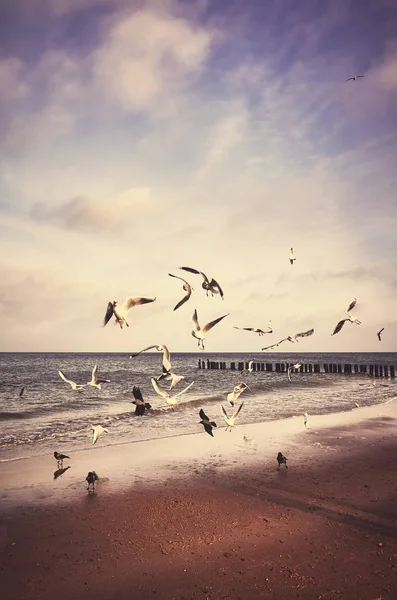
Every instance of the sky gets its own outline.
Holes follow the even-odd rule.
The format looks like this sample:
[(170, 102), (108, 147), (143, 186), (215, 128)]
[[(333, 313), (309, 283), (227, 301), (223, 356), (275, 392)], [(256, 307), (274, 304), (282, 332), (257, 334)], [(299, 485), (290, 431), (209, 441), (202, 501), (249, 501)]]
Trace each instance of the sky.
[[(352, 352), (397, 351), (397, 5), (395, 0), (246, 0), (1, 0), (0, 19), (0, 351), (131, 352), (152, 344), (167, 344), (171, 351), (196, 352), (198, 342), (191, 336), (193, 310), (197, 309), (200, 326), (224, 314), (230, 314), (210, 331), (206, 343), (206, 351), (254, 352), (289, 335), (314, 328), (314, 335), (277, 350), (300, 352)], [(108, 301), (123, 301), (128, 296), (157, 297), (153, 303), (131, 309), (128, 328), (102, 324)], [(194, 289), (190, 300), (175, 312), (173, 308), (184, 294), (182, 283), (167, 274), (184, 275), (181, 266), (192, 267), (219, 281), (225, 298), (206, 296), (200, 275), (184, 274)], [(335, 337), (330, 334), (353, 298), (358, 298), (354, 314), (363, 325), (347, 324)], [(262, 337), (233, 327), (266, 327), (270, 319), (274, 333)], [(294, 248), (296, 263), (289, 264), (290, 246)], [(365, 77), (345, 83), (347, 78), (359, 74)], [(381, 343), (375, 332), (385, 327)]]

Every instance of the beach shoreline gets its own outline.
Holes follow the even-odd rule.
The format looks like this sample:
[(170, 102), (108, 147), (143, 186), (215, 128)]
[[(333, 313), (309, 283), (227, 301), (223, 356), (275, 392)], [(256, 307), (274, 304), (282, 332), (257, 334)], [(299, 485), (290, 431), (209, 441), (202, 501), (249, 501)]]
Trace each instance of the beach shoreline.
[[(0, 464), (2, 486), (1, 569), (8, 600), (80, 596), (123, 600), (129, 598), (241, 600), (260, 598), (335, 600), (356, 597), (362, 600), (394, 600), (397, 592), (397, 476), (395, 472), (397, 408), (396, 400), (382, 404), (341, 413), (310, 417), (306, 431), (301, 417), (270, 423), (237, 426), (230, 434), (219, 426), (213, 438), (203, 433), (149, 443), (141, 442), (104, 447), (94, 446), (91, 451), (77, 452), (63, 465), (73, 467), (58, 479), (48, 483), (53, 457)], [(85, 474), (94, 468), (100, 477), (95, 493), (86, 492)], [(277, 470), (276, 453), (281, 450), (288, 458), (289, 468)]]

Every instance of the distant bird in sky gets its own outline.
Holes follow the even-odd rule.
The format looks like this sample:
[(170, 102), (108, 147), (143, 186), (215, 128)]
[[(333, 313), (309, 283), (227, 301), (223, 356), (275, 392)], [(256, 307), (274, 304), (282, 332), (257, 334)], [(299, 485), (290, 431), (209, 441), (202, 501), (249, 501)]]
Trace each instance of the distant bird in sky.
[(355, 75), (357, 76), (353, 76), (349, 78), (345, 81), (345, 83), (351, 80), (354, 81), (355, 81), (359, 78), (363, 78), (365, 76), (363, 75)]
[(96, 481), (100, 480), (95, 471), (91, 471), (93, 472), (89, 472), (86, 478), (87, 483), (88, 485), (87, 490), (90, 490), (90, 486), (94, 492), (95, 486), (95, 481)]
[(105, 432), (106, 433), (108, 433), (108, 430), (100, 425), (90, 425), (90, 426), (93, 431), (93, 437), (92, 444), (95, 444), (97, 441), (100, 435), (101, 435)]
[(192, 332), (192, 336), (198, 340), (198, 347), (204, 350), (204, 344), (203, 342), (206, 337), (206, 335), (212, 327), (213, 327), (223, 319), (231, 313), (228, 313), (208, 323), (201, 329), (198, 321), (197, 310), (195, 309), (192, 319), (195, 328)]
[(234, 326), (233, 328), (241, 330), (252, 331), (250, 332), (258, 333), (259, 336), (262, 336), (268, 333), (272, 333), (273, 331), (271, 325), (271, 321), (269, 321), (269, 323), (268, 330), (266, 331), (259, 328), (245, 327), (240, 327)]
[(223, 291), (218, 282), (212, 278), (211, 280), (202, 272), (190, 267), (180, 267), (180, 269), (184, 270), (191, 273), (198, 274), (202, 276), (204, 280), (202, 284), (202, 288), (206, 290), (206, 294), (208, 297), (208, 292), (210, 292), (212, 296), (219, 293), (222, 299), (224, 296)]
[(233, 391), (227, 394), (227, 399), (230, 405), (233, 406), (235, 402), (239, 397), (244, 390), (248, 388), (249, 389), (247, 385), (244, 383), (240, 383), (240, 384), (234, 387)]
[(150, 403), (144, 402), (140, 388), (136, 386), (134, 386), (132, 392), (134, 398), (135, 399), (131, 402), (136, 405), (135, 414), (135, 415), (140, 416), (144, 414), (146, 409), (150, 409), (151, 408), (151, 404)]
[(169, 276), (176, 278), (182, 281), (183, 283), (183, 290), (187, 292), (186, 293), (184, 297), (177, 303), (173, 310), (175, 311), (176, 310), (184, 304), (190, 297), (193, 290), (192, 286), (184, 279), (173, 274), (169, 273)]
[(23, 386), (20, 391), (19, 394), (20, 399), (23, 395), (25, 388), (25, 386)]
[(381, 341), (381, 335), (384, 330), (384, 328), (382, 328), (377, 334), (378, 340)]
[(98, 369), (97, 365), (95, 365), (92, 371), (91, 381), (87, 382), (87, 385), (101, 389), (101, 384), (104, 383), (108, 383), (111, 381), (109, 380), (99, 379), (97, 375), (97, 369)]
[(134, 297), (127, 297), (122, 305), (118, 305), (118, 301), (109, 302), (107, 308), (103, 323), (103, 327), (105, 327), (113, 315), (115, 318), (115, 325), (119, 324), (121, 330), (125, 324), (128, 328), (127, 315), (130, 310), (135, 306), (153, 302), (157, 299), (156, 298)]
[(243, 406), (244, 402), (242, 402), (235, 412), (233, 414), (231, 417), (228, 417), (227, 413), (222, 404), (221, 407), (221, 413), (227, 425), (226, 430), (227, 432), (228, 428), (230, 432), (235, 425), (235, 421), (239, 415), (240, 412)]
[(340, 332), (344, 325), (346, 321), (360, 325), (361, 323), (362, 322), (357, 319), (353, 318), (350, 313), (351, 310), (355, 307), (357, 302), (356, 298), (354, 298), (354, 300), (350, 303), (345, 311), (348, 317), (339, 321), (335, 327), (331, 335), (332, 336)]
[(293, 247), (291, 247), (290, 250), (290, 256), (289, 261), (290, 259), (290, 263), (292, 266), (295, 260), (296, 262), (296, 259), (294, 253)]
[(66, 378), (66, 377), (62, 371), (58, 370), (58, 372), (62, 380), (63, 379), (66, 383), (70, 384), (73, 390), (81, 391), (85, 386), (83, 385), (77, 384), (73, 381)]
[(70, 459), (70, 457), (61, 453), (58, 453), (56, 450), (54, 453), (54, 457), (57, 461), (57, 464), (58, 468), (63, 468), (63, 460), (66, 459)]
[(212, 421), (210, 421), (208, 416), (205, 413), (203, 409), (200, 409), (199, 414), (201, 420), (199, 424), (203, 424), (205, 430), (210, 436), (214, 437), (213, 434), (212, 429), (217, 426), (216, 422)]
[(172, 396), (170, 395), (168, 391), (163, 388), (157, 381), (155, 378), (151, 378), (151, 382), (153, 387), (157, 394), (161, 395), (165, 399), (166, 403), (172, 406), (177, 403), (177, 398), (188, 390), (194, 383), (194, 381), (192, 382), (185, 388), (183, 390)]

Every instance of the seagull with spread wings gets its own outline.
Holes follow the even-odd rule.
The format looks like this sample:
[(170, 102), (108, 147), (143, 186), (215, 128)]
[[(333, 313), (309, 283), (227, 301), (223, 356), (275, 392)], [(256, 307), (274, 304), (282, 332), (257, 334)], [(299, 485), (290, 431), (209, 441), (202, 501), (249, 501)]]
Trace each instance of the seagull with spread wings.
[(240, 327), (234, 326), (233, 328), (241, 330), (250, 331), (256, 333), (258, 333), (259, 336), (262, 336), (268, 333), (273, 333), (273, 331), (271, 325), (271, 321), (269, 321), (268, 330), (266, 331), (259, 328), (245, 327)]
[(119, 324), (121, 330), (125, 324), (129, 328), (129, 324), (127, 321), (127, 314), (133, 307), (144, 304), (154, 302), (157, 298), (135, 297), (127, 297), (122, 305), (119, 305), (117, 301), (109, 302), (107, 308), (103, 323), (103, 327), (105, 327), (113, 315), (115, 318), (115, 325)]
[(59, 370), (58, 371), (58, 372), (62, 380), (63, 379), (66, 383), (70, 384), (73, 390), (81, 391), (85, 386), (83, 385), (77, 384), (73, 381), (69, 379), (67, 379), (63, 372)]
[[(312, 336), (311, 335), (314, 333), (314, 328), (311, 329), (304, 332), (301, 332), (290, 337), (292, 337), (297, 343), (298, 339), (296, 338)], [(288, 337), (287, 339), (289, 339)], [(289, 341), (291, 341), (290, 339)]]
[(365, 76), (363, 75), (355, 75), (357, 76), (353, 76), (349, 78), (345, 81), (345, 83), (351, 80), (353, 81), (357, 81), (358, 78), (362, 78)]
[(212, 296), (219, 293), (222, 299), (224, 299), (223, 291), (218, 282), (212, 278), (211, 280), (202, 272), (190, 267), (181, 267), (179, 268), (188, 272), (201, 275), (203, 278), (202, 288), (206, 290), (206, 294), (208, 297), (208, 292), (210, 292)]
[(173, 274), (169, 273), (169, 276), (176, 278), (182, 281), (183, 283), (183, 289), (186, 293), (184, 297), (177, 303), (173, 310), (175, 311), (176, 310), (180, 307), (186, 302), (188, 301), (191, 295), (192, 291), (194, 291), (193, 287), (184, 279)]
[(150, 409), (151, 408), (151, 404), (147, 402), (144, 402), (142, 394), (140, 388), (136, 386), (134, 386), (132, 392), (134, 398), (135, 399), (131, 402), (136, 405), (135, 414), (135, 415), (140, 416), (144, 414), (146, 409)]
[(212, 431), (213, 428), (218, 426), (217, 425), (215, 421), (210, 421), (208, 416), (207, 416), (202, 408), (201, 408), (199, 412), (200, 420), (201, 418), (200, 424), (204, 425), (204, 430), (212, 437), (214, 437)]
[(355, 297), (351, 303), (350, 303), (345, 311), (346, 315), (347, 313), (347, 318), (340, 320), (335, 327), (331, 335), (332, 336), (340, 332), (346, 322), (349, 322), (361, 325), (361, 321), (352, 317), (350, 313), (351, 310), (355, 307), (357, 302), (356, 298)]
[(108, 383), (111, 381), (109, 380), (99, 379), (97, 375), (97, 369), (98, 369), (97, 365), (95, 365), (92, 371), (91, 381), (87, 382), (87, 385), (101, 389), (101, 384), (104, 383)]
[(198, 340), (198, 347), (204, 350), (204, 340), (206, 337), (206, 335), (209, 331), (212, 328), (223, 319), (231, 313), (228, 313), (208, 323), (202, 328), (200, 326), (198, 321), (197, 310), (195, 309), (192, 319), (195, 328), (192, 332), (192, 336)]
[(151, 378), (151, 382), (154, 389), (158, 395), (162, 396), (165, 400), (168, 405), (174, 406), (177, 402), (177, 398), (188, 390), (194, 383), (194, 381), (192, 382), (185, 388), (176, 394), (171, 396), (168, 391), (163, 388), (157, 381), (155, 378)]
[(384, 328), (382, 328), (377, 334), (378, 340), (381, 341), (381, 335), (384, 330)]
[(222, 404), (221, 407), (221, 413), (227, 425), (226, 430), (225, 428), (226, 432), (229, 428), (230, 433), (235, 424), (235, 421), (239, 415), (240, 412), (243, 406), (244, 402), (242, 402), (235, 412), (233, 414), (231, 417), (228, 417), (227, 413)]
[(162, 373), (157, 377), (157, 381), (160, 381), (162, 379), (171, 380), (170, 390), (178, 384), (185, 377), (183, 376), (177, 375), (171, 371), (171, 357), (170, 352), (167, 346), (163, 344), (157, 345), (152, 345), (144, 349), (137, 353), (130, 355), (130, 358), (133, 358), (144, 352), (148, 350), (155, 349), (158, 351), (163, 353), (162, 368)]
[(234, 406), (235, 401), (238, 399), (242, 392), (246, 389), (250, 389), (245, 383), (241, 383), (241, 384), (235, 386), (232, 392), (228, 393), (227, 395), (227, 399), (230, 405)]
[(93, 437), (92, 444), (95, 444), (100, 436), (105, 432), (106, 433), (108, 433), (108, 430), (100, 425), (95, 425), (95, 426), (91, 424), (90, 427), (93, 431)]
[(287, 370), (287, 375), (290, 382), (291, 380), (291, 373), (292, 371), (301, 367), (301, 363), (297, 363), (292, 366), (289, 366)]

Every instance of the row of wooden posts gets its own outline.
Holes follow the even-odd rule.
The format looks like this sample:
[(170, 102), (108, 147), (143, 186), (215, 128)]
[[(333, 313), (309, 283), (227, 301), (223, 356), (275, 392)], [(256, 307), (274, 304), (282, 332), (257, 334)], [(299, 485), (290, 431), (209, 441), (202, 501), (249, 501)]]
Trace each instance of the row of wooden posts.
[[(293, 371), (303, 373), (331, 373), (354, 374), (367, 374), (374, 377), (395, 377), (396, 367), (389, 365), (381, 365), (333, 364), (326, 363), (322, 365), (318, 364), (305, 363)], [(293, 363), (261, 363), (256, 361), (252, 363), (252, 371), (259, 371), (282, 373), (287, 371), (289, 367), (293, 367)], [(222, 361), (198, 360), (198, 369), (221, 370), (227, 370), (226, 362)], [(236, 370), (241, 371), (246, 370), (250, 367), (248, 362), (230, 362), (230, 370)]]

